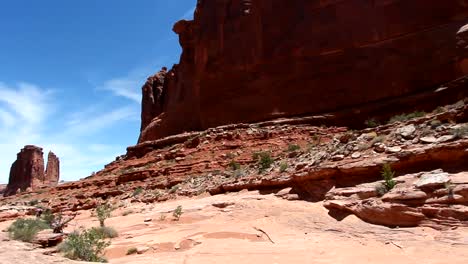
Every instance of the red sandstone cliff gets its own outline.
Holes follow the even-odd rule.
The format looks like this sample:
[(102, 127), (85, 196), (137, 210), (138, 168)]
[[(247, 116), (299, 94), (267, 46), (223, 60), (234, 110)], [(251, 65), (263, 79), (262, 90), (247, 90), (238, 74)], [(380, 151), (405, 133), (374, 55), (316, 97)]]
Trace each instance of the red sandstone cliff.
[(35, 189), (44, 186), (54, 186), (58, 184), (59, 176), (59, 160), (54, 153), (50, 152), (48, 156), (47, 169), (45, 172), (44, 167), (44, 161), (42, 148), (31, 145), (26, 145), (17, 155), (17, 160), (12, 164), (10, 172), (9, 182), (4, 193), (4, 196), (8, 196), (16, 194), (18, 190), (23, 191), (30, 189)]
[(174, 27), (183, 49), (179, 64), (169, 71), (162, 82), (157, 81), (153, 89), (163, 86), (163, 92), (156, 92), (159, 96), (156, 111), (148, 97), (154, 81), (150, 80), (144, 87), (141, 142), (152, 140), (189, 130), (197, 130), (224, 124), (270, 119), (275, 117), (308, 114), (339, 110), (385, 99), (394, 98), (432, 89), (439, 85), (466, 74), (468, 70), (457, 56), (456, 32), (468, 21), (468, 7), (466, 1), (412, 0), (385, 0), (365, 1), (355, 0), (333, 1), (298, 0), (198, 0), (194, 21), (179, 21)]

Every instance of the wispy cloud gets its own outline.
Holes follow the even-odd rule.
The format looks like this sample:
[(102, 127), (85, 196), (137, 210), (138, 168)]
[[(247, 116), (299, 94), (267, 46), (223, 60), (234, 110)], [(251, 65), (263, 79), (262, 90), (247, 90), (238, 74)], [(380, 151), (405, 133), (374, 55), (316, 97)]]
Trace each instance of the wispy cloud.
[[(31, 144), (43, 147), (45, 154), (50, 150), (57, 154), (61, 161), (61, 179), (68, 180), (74, 180), (88, 176), (91, 172), (101, 169), (103, 165), (111, 161), (117, 156), (124, 152), (125, 146), (101, 143), (101, 132), (111, 130), (114, 126), (129, 122), (136, 122), (138, 118), (138, 105), (134, 104), (113, 108), (109, 105), (97, 104), (89, 107), (84, 110), (76, 111), (72, 109), (61, 109), (56, 94), (50, 90), (42, 88), (37, 85), (23, 83), (13, 86), (0, 83), (0, 161), (0, 183), (7, 183), (10, 166), (16, 158), (16, 154), (26, 145)], [(52, 118), (56, 124), (52, 126)]]
[(141, 92), (139, 87), (141, 86), (141, 79), (139, 80), (127, 78), (118, 78), (116, 79), (112, 79), (107, 81), (103, 84), (102, 89), (112, 91), (115, 95), (123, 97), (131, 100), (137, 103), (141, 103)]
[(193, 7), (186, 11), (180, 19), (191, 20), (193, 19), (195, 10), (195, 7)]

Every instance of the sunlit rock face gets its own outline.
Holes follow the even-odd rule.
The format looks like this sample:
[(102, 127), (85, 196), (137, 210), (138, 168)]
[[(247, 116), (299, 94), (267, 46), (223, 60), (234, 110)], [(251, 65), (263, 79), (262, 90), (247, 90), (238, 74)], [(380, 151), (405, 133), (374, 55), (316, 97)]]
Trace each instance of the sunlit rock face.
[(150, 87), (159, 87), (157, 93), (144, 88), (143, 103), (143, 121), (139, 143), (186, 131), (199, 130), (225, 124), (265, 120), (277, 117), (319, 113), (345, 109), (368, 103), (430, 90), (441, 84), (460, 77), (468, 68), (466, 61), (460, 63), (456, 36), (461, 27), (468, 22), (467, 1), (411, 0), (385, 0), (367, 1), (355, 0), (333, 1), (297, 0), (199, 0), (193, 21), (178, 21), (173, 30), (178, 34), (183, 51), (179, 63), (166, 73), (163, 78), (152, 78)]

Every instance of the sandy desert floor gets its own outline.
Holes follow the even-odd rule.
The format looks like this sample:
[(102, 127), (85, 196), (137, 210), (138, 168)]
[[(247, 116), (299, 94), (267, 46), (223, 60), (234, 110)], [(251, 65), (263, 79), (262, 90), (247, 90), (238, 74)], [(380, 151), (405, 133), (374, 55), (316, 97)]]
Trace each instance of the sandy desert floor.
[[(399, 228), (393, 229), (368, 224), (351, 215), (339, 221), (331, 217), (321, 203), (311, 203), (303, 201), (288, 201), (269, 195), (261, 195), (257, 192), (242, 192), (240, 193), (174, 201), (149, 205), (134, 203), (114, 211), (112, 218), (106, 220), (106, 225), (113, 227), (119, 232), (119, 237), (112, 240), (112, 244), (105, 252), (110, 263), (225, 263), (335, 263), (463, 263), (468, 263), (468, 229), (462, 228), (451, 230), (436, 230), (429, 228)], [(58, 256), (52, 257), (43, 255), (41, 250), (31, 250), (31, 247), (18, 242), (2, 241), (0, 245), (0, 263), (68, 263)], [(98, 226), (96, 218), (89, 211), (81, 213), (69, 227), (69, 231), (82, 227)], [(172, 211), (180, 204), (183, 208), (183, 214), (179, 221), (173, 221)], [(126, 255), (128, 248), (137, 247), (143, 254)], [(3, 223), (0, 227), (4, 229), (9, 223)], [(271, 240), (261, 230), (265, 231)], [(7, 233), (2, 233), (3, 239)]]

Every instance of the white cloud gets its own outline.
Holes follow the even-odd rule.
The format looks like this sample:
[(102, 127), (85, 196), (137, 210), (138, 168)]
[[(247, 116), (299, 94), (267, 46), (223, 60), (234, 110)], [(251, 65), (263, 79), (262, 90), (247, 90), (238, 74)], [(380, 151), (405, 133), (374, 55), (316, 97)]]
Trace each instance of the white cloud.
[(141, 103), (141, 89), (140, 91), (141, 83), (141, 79), (118, 78), (116, 79), (112, 79), (107, 81), (103, 84), (102, 89), (111, 91), (118, 96), (120, 96), (131, 100), (137, 103)]
[(66, 108), (56, 112), (53, 110), (61, 107), (55, 102), (60, 102), (53, 92), (35, 85), (22, 83), (15, 86), (9, 86), (0, 82), (0, 183), (7, 183), (10, 167), (16, 158), (16, 154), (26, 145), (33, 144), (44, 148), (45, 160), (47, 152), (51, 150), (61, 159), (61, 180), (76, 180), (90, 175), (92, 171), (102, 169), (104, 165), (114, 160), (116, 156), (123, 154), (126, 146), (99, 143), (99, 133), (123, 122), (139, 120), (139, 111), (137, 103), (108, 110), (110, 106), (103, 104), (97, 104), (79, 112), (67, 112)]

